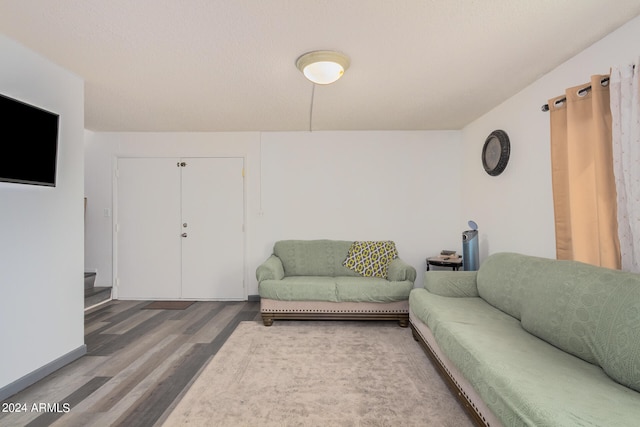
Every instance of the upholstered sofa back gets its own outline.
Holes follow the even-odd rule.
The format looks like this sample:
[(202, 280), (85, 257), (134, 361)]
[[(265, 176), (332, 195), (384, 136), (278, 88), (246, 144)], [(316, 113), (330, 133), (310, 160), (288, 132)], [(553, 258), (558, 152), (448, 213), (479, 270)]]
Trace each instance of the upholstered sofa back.
[(591, 363), (599, 365), (611, 378), (640, 392), (640, 275), (603, 268), (572, 261), (561, 261), (510, 253), (498, 253), (488, 257), (477, 272), (478, 294), (488, 303), (520, 320), (522, 327), (530, 333), (565, 351)]
[(540, 278), (541, 269), (537, 258), (511, 253), (498, 253), (488, 257), (481, 265), (477, 273), (477, 281), (478, 293), (485, 301), (504, 312), (520, 320), (524, 298), (525, 289), (535, 287)]
[(359, 276), (358, 273), (342, 265), (348, 254), (349, 249), (353, 243), (352, 241), (330, 240), (283, 240), (275, 242), (273, 253), (281, 260), (284, 270), (284, 276), (329, 276), (333, 277), (342, 276)]

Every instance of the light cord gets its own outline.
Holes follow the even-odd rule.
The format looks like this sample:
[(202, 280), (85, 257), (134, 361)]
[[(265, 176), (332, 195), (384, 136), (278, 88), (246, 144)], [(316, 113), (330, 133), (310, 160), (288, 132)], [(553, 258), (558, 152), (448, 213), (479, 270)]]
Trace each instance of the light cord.
[(312, 132), (313, 112), (314, 100), (315, 91), (315, 87), (316, 85), (312, 83), (312, 90), (310, 107), (309, 124), (309, 132)]

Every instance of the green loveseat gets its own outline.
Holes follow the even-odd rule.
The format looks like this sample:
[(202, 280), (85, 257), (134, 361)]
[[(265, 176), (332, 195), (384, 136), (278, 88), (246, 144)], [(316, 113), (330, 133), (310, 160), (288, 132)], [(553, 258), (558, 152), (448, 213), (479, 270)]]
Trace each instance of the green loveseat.
[[(398, 258), (394, 242), (358, 242), (335, 240), (283, 240), (275, 243), (272, 255), (257, 268), (256, 275), (259, 285), (262, 318), (265, 325), (270, 326), (275, 319), (361, 319), (396, 320), (404, 327), (408, 326), (408, 298), (416, 277), (416, 269)], [(381, 243), (396, 252), (381, 256), (369, 251), (363, 256), (356, 252), (358, 243)], [(358, 272), (359, 268), (349, 263), (348, 259), (360, 264), (362, 272)], [(368, 265), (362, 261), (368, 259), (376, 260)]]
[(424, 288), (416, 288), (410, 294), (410, 321), (414, 336), (422, 345), (479, 424), (495, 426), (640, 426), (640, 275), (607, 269), (571, 261), (560, 261), (509, 253), (498, 253), (487, 258), (477, 272), (430, 272), (425, 275)]

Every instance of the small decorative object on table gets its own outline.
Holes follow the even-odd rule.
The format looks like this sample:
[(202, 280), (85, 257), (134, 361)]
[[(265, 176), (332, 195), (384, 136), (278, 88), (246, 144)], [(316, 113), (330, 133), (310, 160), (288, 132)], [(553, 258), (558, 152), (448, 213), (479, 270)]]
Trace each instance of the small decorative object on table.
[(426, 270), (429, 271), (430, 270), (430, 266), (449, 267), (456, 271), (463, 265), (462, 259), (463, 258), (456, 254), (456, 251), (448, 250), (442, 250), (440, 254), (441, 255), (429, 257), (426, 260)]

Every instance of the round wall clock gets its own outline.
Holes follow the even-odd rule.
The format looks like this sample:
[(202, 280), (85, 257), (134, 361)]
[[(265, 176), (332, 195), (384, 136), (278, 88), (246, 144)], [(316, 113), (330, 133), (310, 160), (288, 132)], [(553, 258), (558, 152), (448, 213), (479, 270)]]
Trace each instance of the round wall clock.
[(492, 176), (496, 176), (502, 173), (506, 167), (509, 160), (510, 152), (510, 143), (508, 135), (502, 130), (495, 130), (489, 135), (485, 141), (482, 152), (482, 161), (485, 171)]

